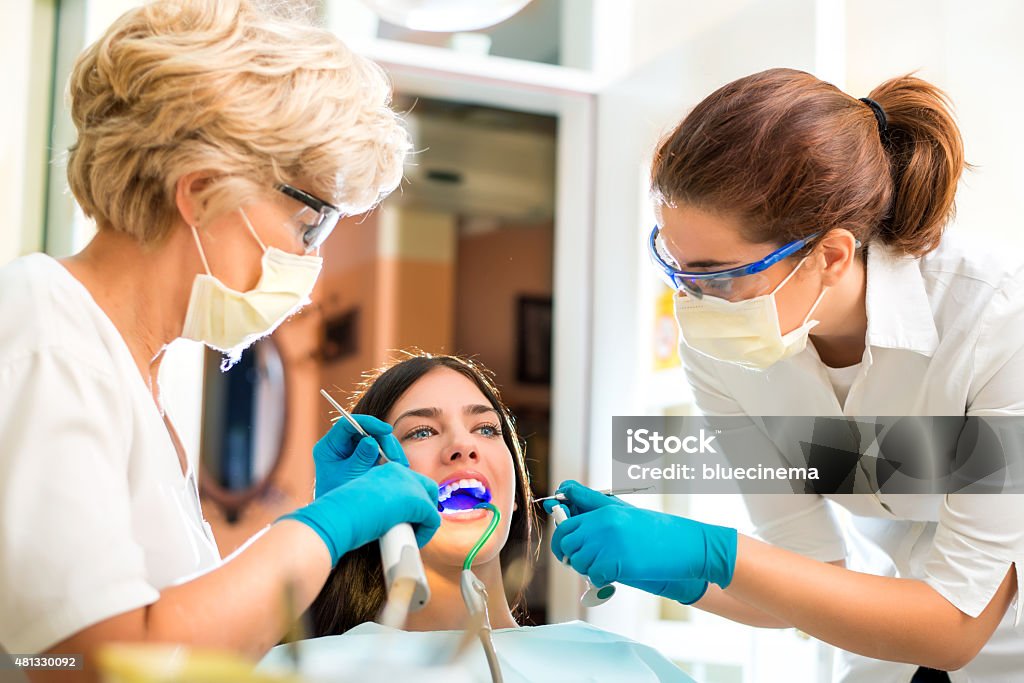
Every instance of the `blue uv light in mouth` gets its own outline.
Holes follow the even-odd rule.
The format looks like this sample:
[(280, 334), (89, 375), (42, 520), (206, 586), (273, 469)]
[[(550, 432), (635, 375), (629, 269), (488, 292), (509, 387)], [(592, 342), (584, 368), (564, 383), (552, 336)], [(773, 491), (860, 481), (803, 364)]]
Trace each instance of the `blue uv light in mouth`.
[(491, 501), (491, 493), (482, 483), (476, 480), (469, 479), (451, 482), (439, 487), (439, 499), (438, 508), (439, 512), (457, 512), (469, 510)]

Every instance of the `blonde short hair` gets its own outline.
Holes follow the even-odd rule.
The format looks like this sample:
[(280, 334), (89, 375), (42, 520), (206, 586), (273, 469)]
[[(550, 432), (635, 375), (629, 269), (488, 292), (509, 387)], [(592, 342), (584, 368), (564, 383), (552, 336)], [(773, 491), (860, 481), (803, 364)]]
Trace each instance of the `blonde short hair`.
[(353, 215), (370, 209), (400, 183), (404, 158), (411, 145), (407, 131), (390, 107), (391, 88), (381, 68), (352, 52), (333, 35), (302, 20), (260, 10), (249, 0), (158, 0), (125, 13), (77, 59), (69, 84), (72, 117), (79, 135), (68, 156), (69, 186), (87, 216), (94, 217), (99, 228), (127, 232), (145, 244), (161, 240), (178, 216), (175, 197), (177, 179), (191, 172), (208, 172), (213, 180), (201, 191), (203, 222), (265, 194), (278, 181), (301, 186)]

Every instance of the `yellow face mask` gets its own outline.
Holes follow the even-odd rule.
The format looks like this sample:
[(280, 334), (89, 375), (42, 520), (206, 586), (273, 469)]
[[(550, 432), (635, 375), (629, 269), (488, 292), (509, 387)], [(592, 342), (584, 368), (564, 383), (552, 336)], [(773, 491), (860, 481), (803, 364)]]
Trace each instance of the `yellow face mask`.
[(706, 295), (701, 300), (691, 296), (675, 297), (675, 313), (684, 343), (695, 351), (714, 359), (761, 371), (805, 349), (810, 330), (819, 323), (809, 319), (827, 291), (827, 286), (823, 288), (799, 327), (784, 335), (781, 331), (775, 296), (805, 262), (806, 256), (782, 282), (769, 293), (749, 299), (734, 302)]
[(238, 361), (243, 350), (262, 337), (269, 335), (285, 320), (310, 301), (309, 297), (317, 280), (322, 267), (322, 258), (318, 256), (290, 254), (273, 247), (267, 248), (259, 238), (244, 211), (240, 210), (243, 219), (250, 232), (263, 249), (261, 278), (252, 290), (243, 293), (232, 289), (212, 275), (195, 227), (191, 227), (206, 273), (197, 274), (193, 284), (182, 333), (183, 337), (201, 342), (227, 355), (224, 370)]

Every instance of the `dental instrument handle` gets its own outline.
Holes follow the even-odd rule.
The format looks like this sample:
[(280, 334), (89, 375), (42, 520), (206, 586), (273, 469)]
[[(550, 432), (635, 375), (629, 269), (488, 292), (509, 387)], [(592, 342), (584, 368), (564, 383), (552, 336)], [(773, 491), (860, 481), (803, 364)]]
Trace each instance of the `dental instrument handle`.
[[(418, 610), (425, 606), (430, 598), (430, 591), (416, 540), (411, 525), (405, 522), (391, 528), (379, 540), (384, 578), (389, 597), (389, 603), (393, 599), (404, 604), (400, 607), (394, 604), (384, 606), (388, 616), (393, 619), (400, 618), (404, 624), (404, 613)], [(353, 427), (356, 431), (364, 436), (369, 436), (353, 417), (322, 388), (321, 393), (329, 402)], [(401, 590), (393, 596), (396, 582), (409, 580), (414, 586), (410, 599), (401, 600), (407, 591)], [(378, 443), (378, 451), (383, 462), (389, 461), (383, 450)], [(399, 623), (393, 627), (400, 628), (403, 623)]]
[(532, 499), (534, 503), (541, 503), (548, 500), (554, 500), (565, 501), (566, 499), (565, 495), (561, 493), (557, 493), (550, 496)]
[(654, 485), (650, 485), (645, 487), (638, 487), (601, 490), (604, 495), (610, 495), (615, 496), (619, 495), (632, 494), (651, 489)]
[[(568, 517), (564, 507), (560, 505), (557, 505), (552, 508), (551, 516), (555, 523), (556, 527), (568, 519)], [(568, 566), (569, 564), (568, 557), (561, 558), (562, 564)]]
[[(599, 587), (595, 586), (590, 582), (589, 577), (584, 576), (585, 584), (586, 588), (580, 600), (584, 607), (596, 607), (608, 601), (616, 592), (615, 586), (611, 584)], [(564, 507), (560, 505), (556, 505), (551, 511), (551, 515), (557, 527), (568, 518)], [(562, 557), (562, 564), (569, 565), (568, 557)]]
[(460, 576), (460, 591), (468, 613), (472, 617), (479, 615), (483, 616), (481, 628), (490, 629), (490, 625), (487, 616), (487, 604), (483, 596), (487, 593), (482, 583), (471, 569), (463, 569)]
[[(416, 611), (424, 607), (430, 599), (430, 591), (416, 540), (411, 525), (406, 523), (394, 526), (380, 538), (379, 544), (385, 581), (390, 600), (398, 582), (406, 582), (412, 585), (413, 589), (407, 602), (409, 611)], [(404, 622), (404, 617), (400, 624), (393, 627), (400, 628)]]
[(461, 574), (460, 586), (462, 597), (472, 622), (479, 621), (480, 625), (478, 635), (483, 648), (491, 677), (493, 683), (502, 683), (503, 677), (491, 636), (491, 628), (487, 606), (487, 594), (485, 585), (476, 576), (471, 569), (464, 569)]

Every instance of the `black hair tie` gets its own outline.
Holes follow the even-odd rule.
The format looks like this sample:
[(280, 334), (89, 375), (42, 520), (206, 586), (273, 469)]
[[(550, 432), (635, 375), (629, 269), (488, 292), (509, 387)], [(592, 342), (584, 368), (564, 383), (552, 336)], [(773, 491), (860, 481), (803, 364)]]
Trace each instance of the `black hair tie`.
[(865, 97), (858, 100), (869, 106), (873, 113), (876, 119), (882, 144), (887, 147), (890, 140), (890, 133), (887, 122), (887, 117), (884, 110), (879, 103), (870, 98)]

